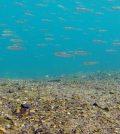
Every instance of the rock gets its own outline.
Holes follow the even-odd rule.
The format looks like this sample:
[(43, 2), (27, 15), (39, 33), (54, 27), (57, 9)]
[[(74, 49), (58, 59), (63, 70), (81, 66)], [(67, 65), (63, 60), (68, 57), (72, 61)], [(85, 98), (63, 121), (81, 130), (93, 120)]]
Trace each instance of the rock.
[(104, 108), (103, 109), (103, 110), (108, 111), (110, 110), (106, 107)]
[(0, 103), (1, 106), (3, 104), (1, 100)]
[(57, 134), (64, 134), (64, 131), (63, 130), (59, 130)]
[(19, 106), (18, 109), (17, 113), (21, 115), (23, 114), (27, 114), (25, 113), (31, 110), (30, 109), (31, 105), (26, 103), (25, 104), (21, 104), (21, 108), (19, 110)]
[(10, 126), (9, 124), (4, 127), (7, 129), (11, 129), (11, 124)]
[(55, 79), (51, 80), (48, 80), (48, 82), (60, 82), (62, 80), (60, 79)]
[(114, 94), (114, 92), (112, 91), (110, 91), (109, 94)]
[(28, 132), (26, 131), (22, 131), (22, 134), (28, 134)]
[(94, 105), (92, 106), (99, 107), (97, 103), (96, 102), (92, 104)]
[(31, 107), (30, 104), (26, 104), (28, 103), (24, 104), (21, 104), (21, 108), (28, 109)]
[(72, 130), (73, 134), (76, 134), (76, 129), (74, 127)]
[(39, 132), (43, 132), (43, 130), (41, 128), (37, 128), (39, 129), (35, 130), (34, 134), (38, 134)]
[(0, 128), (0, 134), (6, 134), (7, 133), (5, 129), (1, 127)]
[(13, 89), (9, 89), (7, 93), (14, 93), (14, 90)]

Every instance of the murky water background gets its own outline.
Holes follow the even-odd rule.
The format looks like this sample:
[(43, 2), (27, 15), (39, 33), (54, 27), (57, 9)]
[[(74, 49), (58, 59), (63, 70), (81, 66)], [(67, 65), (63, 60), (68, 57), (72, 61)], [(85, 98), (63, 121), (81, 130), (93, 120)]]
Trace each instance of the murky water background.
[(92, 72), (100, 70), (101, 71), (115, 71), (119, 70), (120, 66), (120, 0), (102, 0), (98, 1), (94, 0), (91, 1), (87, 0), (71, 0), (67, 1), (63, 0), (39, 0), (35, 1), (31, 0), (28, 1), (24, 0), (18, 1), (20, 0), (0, 0), (0, 66), (0, 77), (27, 78), (34, 78), (44, 76), (59, 75), (70, 74), (80, 72)]

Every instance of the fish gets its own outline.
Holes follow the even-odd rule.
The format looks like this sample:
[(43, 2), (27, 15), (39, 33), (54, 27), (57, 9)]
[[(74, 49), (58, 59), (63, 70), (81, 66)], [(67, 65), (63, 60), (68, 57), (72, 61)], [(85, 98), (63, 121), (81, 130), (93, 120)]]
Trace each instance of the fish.
[(24, 49), (22, 46), (18, 45), (12, 45), (7, 47), (8, 50), (19, 51)]
[(93, 61), (88, 61), (90, 62), (85, 62), (82, 64), (87, 65), (91, 65), (89, 66), (94, 65), (98, 64), (98, 62)]
[(74, 55), (64, 52), (55, 52), (54, 55), (60, 57), (68, 58), (73, 56)]

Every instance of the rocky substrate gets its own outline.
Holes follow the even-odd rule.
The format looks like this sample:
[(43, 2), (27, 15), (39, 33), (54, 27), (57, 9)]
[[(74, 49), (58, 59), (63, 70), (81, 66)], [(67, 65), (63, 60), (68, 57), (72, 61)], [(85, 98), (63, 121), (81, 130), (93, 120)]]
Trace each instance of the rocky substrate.
[(45, 80), (46, 81), (38, 80), (0, 80), (0, 134), (120, 134), (120, 78), (116, 75), (105, 75), (105, 74), (98, 78), (96, 75), (91, 75), (80, 77), (76, 76), (69, 79), (62, 79), (64, 78)]

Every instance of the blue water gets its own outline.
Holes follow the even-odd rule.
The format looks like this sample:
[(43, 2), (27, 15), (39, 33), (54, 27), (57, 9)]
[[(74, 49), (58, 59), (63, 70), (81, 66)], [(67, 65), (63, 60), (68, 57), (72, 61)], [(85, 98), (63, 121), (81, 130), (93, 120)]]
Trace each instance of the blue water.
[[(115, 70), (116, 71), (120, 69), (120, 0), (68, 0), (13, 0), (0, 0), (0, 77), (15, 78), (37, 78), (47, 76), (71, 74), (79, 72), (93, 72), (98, 70), (103, 71)], [(76, 54), (78, 52), (81, 54)]]

